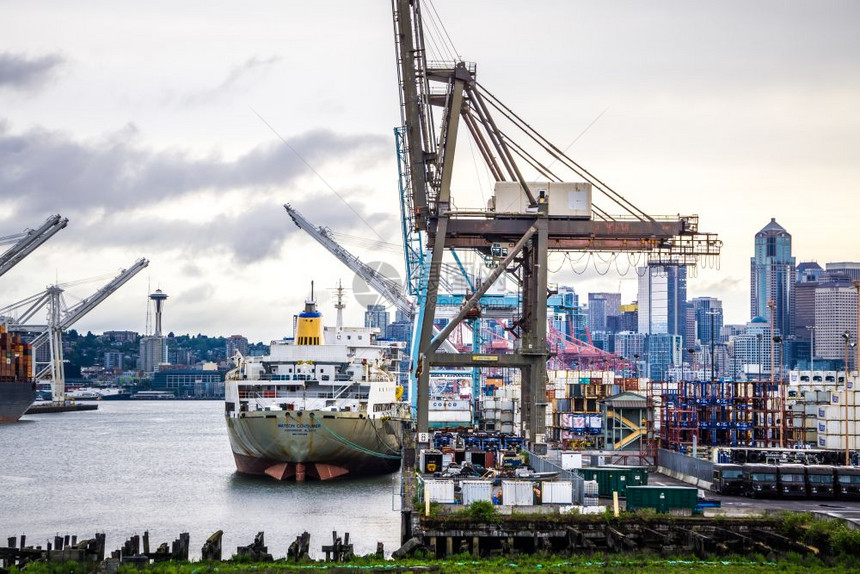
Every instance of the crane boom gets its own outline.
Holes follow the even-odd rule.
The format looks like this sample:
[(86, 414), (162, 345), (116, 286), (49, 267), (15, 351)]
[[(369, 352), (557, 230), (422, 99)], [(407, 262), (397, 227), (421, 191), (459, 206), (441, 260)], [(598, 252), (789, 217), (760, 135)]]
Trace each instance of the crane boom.
[[(144, 258), (140, 258), (132, 264), (129, 268), (121, 270), (117, 276), (91, 296), (82, 300), (76, 305), (68, 309), (58, 319), (58, 323), (55, 328), (61, 331), (66, 330), (97, 306), (148, 265), (149, 261)], [(31, 343), (34, 349), (43, 344), (50, 336), (48, 332), (43, 332), (34, 339)]]
[(394, 306), (398, 310), (411, 318), (414, 314), (414, 306), (406, 296), (400, 285), (376, 271), (340, 245), (332, 238), (330, 230), (321, 226), (314, 226), (289, 204), (285, 204), (284, 207), (296, 225), (307, 233), (336, 257)]
[(16, 265), (28, 255), (60, 230), (66, 227), (69, 219), (56, 215), (51, 215), (40, 227), (35, 230), (27, 230), (21, 234), (17, 242), (0, 256), (0, 277)]

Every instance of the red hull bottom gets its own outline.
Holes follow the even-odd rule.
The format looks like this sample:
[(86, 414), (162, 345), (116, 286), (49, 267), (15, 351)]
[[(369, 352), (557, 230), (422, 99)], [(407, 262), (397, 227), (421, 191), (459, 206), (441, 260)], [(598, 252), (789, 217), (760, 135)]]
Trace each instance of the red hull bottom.
[(328, 480), (348, 475), (371, 474), (379, 474), (396, 471), (399, 466), (399, 460), (394, 463), (388, 462), (382, 465), (366, 466), (351, 469), (347, 467), (319, 462), (312, 462), (296, 463), (254, 458), (234, 453), (234, 458), (238, 472), (245, 474), (260, 475), (266, 475), (277, 480), (295, 479), (298, 483), (308, 479), (323, 480)]

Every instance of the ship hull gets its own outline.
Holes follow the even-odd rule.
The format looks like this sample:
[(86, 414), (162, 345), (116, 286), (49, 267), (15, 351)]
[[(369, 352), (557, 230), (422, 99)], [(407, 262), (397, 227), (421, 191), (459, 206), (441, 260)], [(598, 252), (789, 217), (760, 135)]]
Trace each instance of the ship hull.
[(400, 466), (400, 449), (405, 421), (394, 419), (369, 419), (363, 414), (350, 412), (306, 411), (254, 411), (226, 417), (229, 437), (237, 469), (241, 474), (266, 475), (279, 480), (331, 479), (346, 476), (384, 474), (396, 471)]
[(34, 402), (36, 397), (36, 389), (31, 381), (15, 381), (13, 382), (0, 382), (0, 424), (5, 423), (12, 423), (18, 421), (20, 418)]

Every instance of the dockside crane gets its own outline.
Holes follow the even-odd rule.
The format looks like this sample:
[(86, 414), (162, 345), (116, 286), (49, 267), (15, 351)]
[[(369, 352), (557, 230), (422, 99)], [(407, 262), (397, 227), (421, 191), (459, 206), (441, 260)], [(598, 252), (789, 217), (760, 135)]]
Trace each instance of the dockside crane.
[[(65, 385), (62, 345), (62, 332), (68, 329), (84, 316), (100, 304), (149, 264), (147, 259), (139, 258), (128, 269), (123, 269), (110, 281), (90, 296), (71, 306), (67, 306), (63, 297), (64, 285), (52, 285), (43, 291), (26, 299), (0, 309), (0, 316), (4, 317), (9, 327), (20, 331), (39, 332), (31, 341), (35, 359), (39, 348), (48, 343), (50, 359), (47, 363), (34, 360), (34, 378), (38, 379), (50, 375), (52, 382), (52, 399), (56, 402), (64, 401)], [(47, 325), (28, 324), (39, 311), (47, 308), (48, 318)], [(8, 314), (18, 311), (17, 315), (13, 321)]]
[[(702, 257), (717, 259), (722, 245), (715, 234), (698, 231), (698, 216), (650, 216), (565, 154), (477, 81), (475, 64), (462, 61), (430, 61), (427, 56), (420, 0), (392, 0), (392, 6), (402, 125), (398, 133), (398, 153), (404, 223), (404, 243), (417, 264), (406, 270), (411, 281), (417, 272), (421, 297), (418, 331), (418, 425), (419, 447), (426, 445), (428, 426), (429, 374), (431, 366), (518, 368), (522, 371), (522, 403), (527, 442), (540, 451), (545, 440), (546, 368), (551, 351), (547, 343), (548, 255), (549, 250), (647, 254), (651, 262), (692, 265)], [(514, 322), (518, 344), (513, 353), (438, 353), (439, 346), (479, 302), (481, 297), (504, 272), (519, 283), (522, 294), (521, 316)], [(451, 250), (475, 250), (499, 264), (439, 334), (432, 333), (444, 251)], [(471, 138), (496, 183), (493, 207), (485, 210), (457, 210), (451, 198), (452, 168), (461, 124)], [(530, 182), (522, 175), (527, 169), (538, 173), (543, 182)], [(432, 44), (446, 44), (446, 38), (439, 36)], [(417, 243), (427, 249), (425, 253), (412, 249)], [(591, 201), (594, 193), (606, 204)]]
[(0, 255), (0, 276), (2, 276), (59, 231), (67, 226), (69, 220), (59, 215), (51, 215), (38, 229), (28, 229), (21, 233), (0, 238), (0, 244), (5, 244), (9, 242), (15, 243)]

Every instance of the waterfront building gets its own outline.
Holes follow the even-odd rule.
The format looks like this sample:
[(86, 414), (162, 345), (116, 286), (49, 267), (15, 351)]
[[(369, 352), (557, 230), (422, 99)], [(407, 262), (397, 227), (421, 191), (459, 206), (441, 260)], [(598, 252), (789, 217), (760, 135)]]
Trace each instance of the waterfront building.
[(210, 369), (170, 369), (155, 372), (152, 377), (151, 390), (166, 391), (171, 393), (178, 398), (211, 399), (224, 399), (224, 372), (209, 368)]
[[(754, 248), (754, 255), (750, 260), (750, 319), (762, 318), (769, 322), (773, 319), (774, 329), (784, 334), (794, 334), (794, 319), (792, 312), (795, 307), (795, 259), (792, 255), (792, 239), (790, 234), (772, 218), (770, 222), (755, 235)], [(773, 307), (772, 312), (769, 305), (772, 301)], [(790, 363), (792, 357), (785, 357)]]

